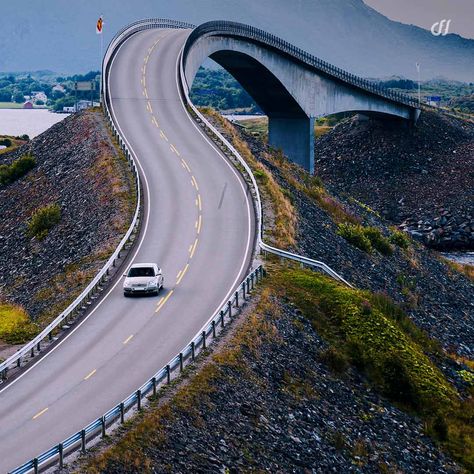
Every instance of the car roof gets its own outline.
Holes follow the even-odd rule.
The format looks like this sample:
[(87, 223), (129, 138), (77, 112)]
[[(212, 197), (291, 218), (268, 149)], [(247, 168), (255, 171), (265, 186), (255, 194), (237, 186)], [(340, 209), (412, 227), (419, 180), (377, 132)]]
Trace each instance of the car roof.
[(155, 263), (138, 263), (131, 265), (130, 269), (131, 268), (138, 268), (151, 267), (155, 266), (157, 267), (159, 266)]

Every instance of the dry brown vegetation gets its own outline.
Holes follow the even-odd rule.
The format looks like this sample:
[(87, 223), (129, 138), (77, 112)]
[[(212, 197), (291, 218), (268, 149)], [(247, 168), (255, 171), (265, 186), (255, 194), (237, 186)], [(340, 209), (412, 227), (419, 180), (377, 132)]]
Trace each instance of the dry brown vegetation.
[(273, 224), (270, 229), (265, 230), (267, 235), (277, 247), (285, 249), (295, 246), (296, 224), (297, 219), (296, 212), (288, 196), (285, 195), (268, 169), (254, 157), (246, 142), (242, 140), (233, 125), (225, 119), (217, 112), (211, 109), (205, 108), (200, 110), (210, 117), (220, 125), (231, 138), (233, 145), (251, 168), (259, 184), (259, 188), (262, 192), (265, 199), (271, 204), (273, 216)]

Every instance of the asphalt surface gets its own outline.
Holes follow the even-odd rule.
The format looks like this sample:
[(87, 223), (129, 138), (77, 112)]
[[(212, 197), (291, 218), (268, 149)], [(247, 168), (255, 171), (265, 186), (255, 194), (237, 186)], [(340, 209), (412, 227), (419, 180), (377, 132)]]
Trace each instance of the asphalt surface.
[(177, 57), (189, 31), (180, 30), (149, 30), (133, 36), (122, 45), (113, 62), (110, 79), (113, 113), (122, 132), (139, 160), (145, 196), (145, 216), (142, 233), (133, 253), (137, 252), (133, 262), (156, 262), (163, 268), (165, 287), (158, 297), (124, 298), (121, 280), (82, 323), (65, 339), (18, 379), (0, 391), (0, 472), (5, 472), (34, 457), (82, 428), (133, 392), (182, 349), (220, 307), (235, 289), (248, 270), (254, 242), (254, 211), (244, 183), (236, 171), (199, 131), (186, 112), (179, 96), (177, 82)]

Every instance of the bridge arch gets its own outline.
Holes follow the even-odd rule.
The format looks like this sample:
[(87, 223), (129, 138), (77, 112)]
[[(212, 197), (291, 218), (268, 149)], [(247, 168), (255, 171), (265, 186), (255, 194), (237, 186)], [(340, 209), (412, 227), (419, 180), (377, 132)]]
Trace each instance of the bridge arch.
[(371, 82), (341, 70), (321, 60), (266, 32), (249, 26), (231, 22), (209, 22), (198, 27), (190, 34), (184, 47), (182, 62), (188, 90), (199, 68), (207, 58), (211, 58), (232, 74), (253, 98), (269, 118), (269, 143), (283, 150), (288, 157), (311, 172), (314, 172), (314, 122), (316, 118), (341, 112), (354, 111), (384, 118), (415, 122), (419, 115), (417, 104), (406, 96), (388, 91)]

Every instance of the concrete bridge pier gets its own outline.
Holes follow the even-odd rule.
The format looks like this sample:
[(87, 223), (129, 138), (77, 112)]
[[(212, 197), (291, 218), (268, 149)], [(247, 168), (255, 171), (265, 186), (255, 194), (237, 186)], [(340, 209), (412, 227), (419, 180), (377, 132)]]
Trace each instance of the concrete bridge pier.
[(298, 118), (292, 117), (273, 117), (269, 116), (269, 131), (268, 140), (270, 145), (277, 149), (281, 149), (283, 153), (312, 174), (314, 173), (314, 123), (315, 119), (311, 117)]

